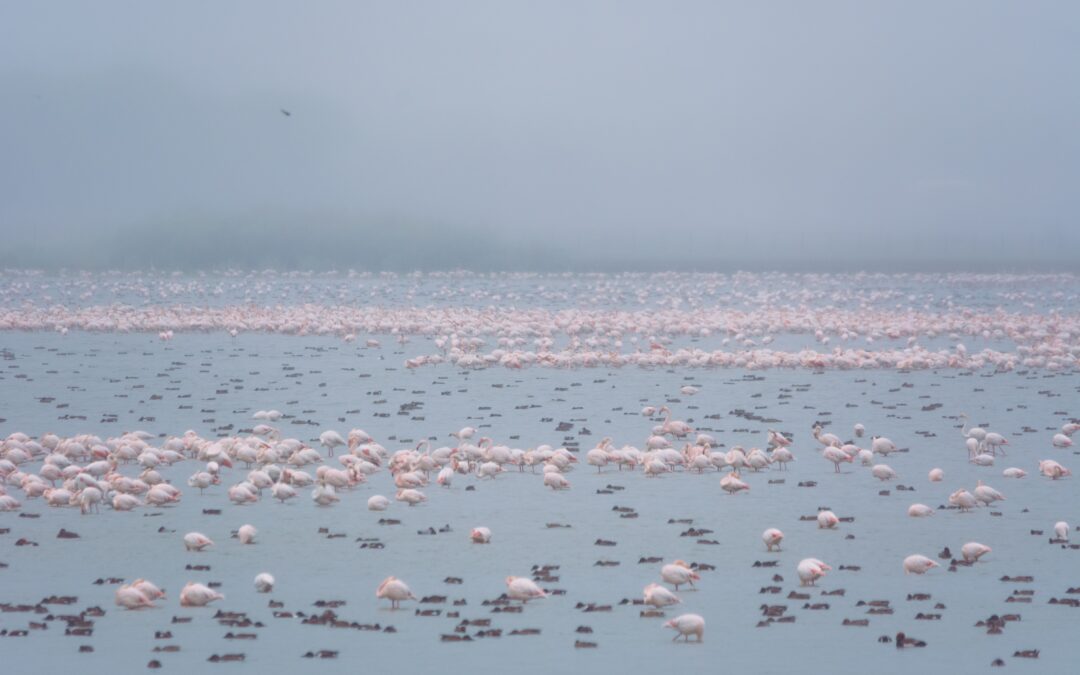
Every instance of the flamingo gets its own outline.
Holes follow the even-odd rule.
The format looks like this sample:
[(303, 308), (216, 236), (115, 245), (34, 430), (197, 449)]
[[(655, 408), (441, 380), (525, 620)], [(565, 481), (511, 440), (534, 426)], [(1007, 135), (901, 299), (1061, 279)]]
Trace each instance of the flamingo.
[(817, 579), (825, 576), (826, 572), (832, 569), (830, 566), (819, 560), (814, 558), (807, 558), (800, 561), (797, 566), (796, 570), (802, 586), (811, 586), (815, 585)]
[(407, 503), (411, 507), (427, 500), (426, 496), (418, 490), (412, 489), (399, 489), (396, 494), (396, 500)]
[(972, 437), (966, 439), (965, 443), (967, 448), (969, 459), (971, 459), (980, 454), (981, 446), (980, 441)]
[(705, 625), (705, 621), (700, 615), (694, 614), (684, 614), (670, 620), (664, 624), (664, 626), (676, 630), (676, 635), (673, 641), (677, 641), (681, 636), (688, 643), (691, 635), (697, 635), (697, 642), (702, 642)]
[(125, 494), (115, 494), (112, 499), (112, 505), (115, 511), (128, 511), (132, 510), (136, 507), (141, 505), (141, 501), (133, 495)]
[(563, 476), (556, 472), (549, 472), (545, 471), (543, 475), (543, 482), (545, 486), (552, 488), (552, 490), (564, 490), (570, 488), (570, 482)]
[(275, 584), (275, 579), (271, 574), (263, 572), (265, 573), (259, 573), (254, 579), (254, 586), (257, 592), (262, 593), (267, 593), (272, 591)]
[(443, 467), (439, 472), (436, 479), (436, 483), (446, 488), (450, 488), (451, 486), (457, 465), (456, 460), (454, 460), (451, 464)]
[(973, 457), (970, 461), (977, 466), (987, 467), (992, 466), (995, 462), (994, 455), (988, 452), (980, 452)]
[(887, 481), (896, 477), (896, 473), (890, 466), (883, 464), (879, 464), (872, 467), (871, 472), (874, 477), (882, 481)]
[(903, 562), (903, 567), (905, 574), (911, 574), (922, 575), (934, 568), (940, 566), (936, 562), (929, 558), (920, 554), (914, 554), (905, 558)]
[(278, 500), (282, 503), (289, 499), (297, 498), (297, 491), (289, 484), (281, 482), (276, 482), (271, 487), (271, 493), (274, 499)]
[(330, 506), (339, 501), (340, 497), (336, 493), (335, 488), (331, 485), (324, 483), (319, 483), (312, 492), (312, 499), (318, 506)]
[(694, 431), (686, 422), (679, 420), (671, 420), (671, 410), (666, 406), (662, 406), (658, 412), (666, 413), (662, 425), (662, 434), (671, 435), (677, 438), (683, 438)]
[(681, 603), (681, 599), (674, 593), (665, 587), (655, 583), (651, 583), (643, 589), (644, 599), (644, 604), (653, 606), (658, 609)]
[(507, 596), (512, 599), (519, 600), (524, 604), (533, 599), (537, 599), (546, 597), (546, 592), (530, 579), (522, 577), (508, 576), (505, 580), (507, 587)]
[(321, 433), (319, 437), (320, 444), (327, 448), (329, 456), (334, 456), (334, 448), (341, 446), (346, 446), (347, 444), (346, 440), (336, 431), (332, 430), (328, 430)]
[(952, 493), (948, 498), (949, 504), (958, 507), (962, 512), (967, 511), (973, 508), (977, 505), (977, 501), (973, 494), (962, 488)]
[(131, 583), (130, 587), (135, 588), (145, 596), (152, 601), (165, 598), (165, 593), (153, 583), (147, 580), (139, 578)]
[(663, 566), (660, 573), (662, 580), (674, 586), (677, 592), (680, 585), (689, 584), (692, 588), (695, 580), (700, 580), (699, 574), (691, 569), (688, 564), (681, 560), (677, 560), (672, 563)]
[(781, 470), (787, 470), (787, 464), (795, 460), (793, 453), (787, 447), (778, 447), (772, 451), (770, 458), (772, 462), (778, 464)]
[(387, 599), (391, 600), (391, 609), (398, 609), (402, 601), (409, 600), (417, 600), (406, 583), (392, 576), (383, 580), (378, 587), (376, 591), (376, 597), (379, 599)]
[(829, 444), (822, 452), (823, 457), (834, 464), (835, 469), (835, 473), (841, 473), (840, 468), (840, 464), (844, 462), (852, 463), (854, 459), (838, 447)]
[(1071, 475), (1071, 471), (1054, 460), (1041, 460), (1039, 463), (1039, 469), (1041, 474), (1054, 480)]
[(791, 445), (792, 441), (781, 433), (772, 429), (768, 429), (767, 434), (768, 444), (771, 449), (775, 449)]
[(483, 462), (477, 467), (476, 476), (480, 479), (487, 478), (494, 479), (497, 474), (503, 471), (502, 467), (498, 464), (494, 462)]
[(749, 491), (750, 487), (746, 482), (742, 481), (737, 471), (732, 471), (724, 476), (720, 482), (721, 488), (730, 495), (734, 495), (742, 491)]
[(819, 529), (832, 529), (836, 528), (840, 521), (839, 520), (835, 513), (829, 510), (825, 510), (818, 513), (817, 518)]
[[(85, 487), (78, 495), (78, 499), (80, 506), (80, 510), (83, 515), (90, 513), (92, 509), (95, 512), (100, 513), (100, 504), (103, 499), (103, 494), (101, 490), (95, 487)], [(6, 510), (0, 504), (0, 511)], [(1, 501), (4, 495), (0, 495)], [(15, 502), (17, 508), (18, 503)]]
[(133, 585), (124, 585), (117, 589), (114, 595), (116, 605), (129, 610), (134, 610), (146, 608), (151, 608), (155, 606), (149, 597)]
[(980, 479), (973, 493), (976, 500), (984, 505), (988, 506), (995, 501), (1004, 501), (1006, 497), (993, 488), (984, 484)]
[(466, 440), (472, 438), (475, 434), (477, 430), (473, 427), (467, 426), (456, 432), (452, 432), (450, 435), (456, 438), (460, 441)]
[(589, 451), (586, 455), (587, 463), (597, 467), (597, 472), (600, 473), (603, 467), (607, 465), (610, 460), (610, 456), (607, 447), (612, 442), (610, 438), (604, 438), (599, 445)]
[(874, 437), (872, 441), (871, 450), (874, 454), (879, 454), (885, 456), (897, 450), (896, 445), (889, 439), (885, 437)]
[(225, 599), (223, 595), (202, 584), (193, 582), (190, 582), (185, 585), (180, 594), (180, 605), (186, 607), (202, 607), (216, 600)]
[(192, 475), (187, 482), (189, 487), (198, 488), (202, 495), (204, 490), (212, 485), (220, 482), (220, 479), (207, 471), (201, 471)]
[(980, 447), (987, 434), (986, 430), (980, 427), (973, 427), (969, 429), (967, 426), (969, 418), (967, 414), (962, 412), (959, 416), (963, 421), (961, 433), (966, 439), (974, 439), (979, 447)]
[(819, 424), (815, 424), (813, 427), (813, 437), (826, 447), (835, 447), (839, 448), (842, 444), (841, 439), (833, 433), (823, 433), (823, 427)]
[(982, 442), (984, 447), (989, 450), (991, 455), (997, 455), (999, 450), (1003, 456), (1005, 454), (1003, 447), (1009, 443), (1006, 438), (1000, 434), (995, 432), (988, 432), (985, 436)]
[(934, 515), (934, 510), (925, 504), (917, 503), (911, 505), (908, 510), (908, 516), (913, 517), (928, 517)]
[(774, 547), (779, 551), (780, 549), (780, 544), (784, 536), (780, 530), (776, 528), (768, 528), (762, 533), (762, 538), (767, 548), (767, 551), (772, 551)]
[(203, 534), (198, 532), (190, 532), (183, 537), (185, 548), (189, 551), (195, 551), (200, 552), (207, 547), (215, 545), (210, 538)]
[(992, 548), (977, 542), (968, 542), (963, 545), (961, 551), (963, 559), (967, 562), (977, 562), (984, 554), (991, 552)]
[(253, 525), (245, 524), (240, 527), (237, 532), (237, 537), (242, 545), (253, 544), (258, 531)]
[(761, 470), (768, 466), (771, 462), (771, 458), (764, 453), (760, 448), (753, 448), (749, 454), (747, 455), (746, 462), (752, 470), (756, 472)]

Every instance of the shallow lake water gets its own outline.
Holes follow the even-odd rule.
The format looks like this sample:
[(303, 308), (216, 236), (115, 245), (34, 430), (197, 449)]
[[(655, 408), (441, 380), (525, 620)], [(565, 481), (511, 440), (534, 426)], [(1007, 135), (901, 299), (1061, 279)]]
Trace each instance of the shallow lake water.
[[(1080, 586), (1080, 550), (1048, 542), (1055, 522), (1080, 523), (1080, 498), (1074, 477), (1053, 481), (1038, 475), (1037, 460), (1051, 458), (1075, 469), (1076, 452), (1051, 447), (1051, 436), (1078, 413), (1080, 381), (1075, 372), (859, 371), (774, 370), (544, 369), (463, 371), (447, 364), (409, 371), (402, 365), (411, 348), (378, 334), (383, 346), (370, 348), (327, 336), (183, 334), (166, 343), (149, 334), (0, 332), (0, 439), (12, 433), (112, 436), (139, 428), (163, 438), (193, 430), (205, 438), (245, 433), (256, 409), (281, 409), (280, 432), (317, 446), (320, 431), (364, 428), (392, 452), (430, 438), (434, 446), (453, 445), (449, 433), (468, 425), (510, 447), (565, 446), (583, 456), (563, 493), (543, 488), (540, 474), (511, 468), (490, 481), (459, 475), (449, 489), (429, 484), (424, 505), (369, 512), (365, 501), (374, 494), (394, 495), (392, 477), (380, 471), (329, 508), (315, 506), (305, 489), (291, 503), (230, 504), (225, 491), (247, 473), (243, 465), (224, 470), (222, 483), (201, 494), (185, 482), (202, 464), (192, 459), (158, 470), (184, 493), (176, 506), (81, 516), (77, 508), (48, 508), (41, 499), (23, 500), (21, 512), (0, 513), (0, 603), (33, 605), (50, 596), (77, 596), (73, 605), (48, 605), (52, 615), (76, 614), (91, 605), (105, 609), (89, 636), (67, 636), (59, 619), (22, 637), (0, 637), (0, 658), (11, 672), (135, 672), (157, 658), (165, 671), (354, 672), (361, 670), (548, 673), (593, 670), (635, 672), (788, 671), (811, 664), (834, 673), (877, 671), (971, 672), (1002, 657), (1009, 672), (1076, 672), (1080, 608), (1049, 602)], [(644, 405), (668, 405), (676, 416), (728, 447), (765, 447), (767, 428), (792, 437), (795, 460), (787, 470), (742, 471), (750, 492), (731, 496), (720, 490), (720, 473), (673, 472), (657, 477), (585, 465), (584, 453), (604, 437), (642, 448), (655, 421), (639, 414)], [(673, 632), (630, 602), (659, 577), (660, 563), (638, 561), (651, 557), (713, 565), (666, 615), (695, 612), (707, 620), (704, 644), (672, 643)], [(898, 475), (885, 484), (856, 462), (836, 475), (809, 431), (816, 421), (846, 440), (858, 422), (872, 435), (888, 435), (902, 451), (883, 459)], [(525, 576), (542, 564), (558, 566), (544, 589), (563, 591), (508, 614), (482, 604), (503, 594), (508, 575)], [(971, 490), (980, 479), (1004, 493), (1008, 500), (967, 513), (942, 508), (929, 518), (908, 518), (907, 507), (919, 501), (936, 509), (960, 486)], [(968, 463), (958, 414), (1007, 437), (1006, 455), (987, 468)], [(152, 580), (168, 592), (155, 610), (126, 611), (112, 604), (116, 585), (94, 583), (108, 577)], [(395, 612), (373, 592), (389, 574), (406, 580), (418, 597), (447, 596), (444, 603), (407, 602)], [(218, 582), (225, 599), (205, 608), (180, 608), (177, 593), (187, 581)], [(381, 627), (378, 631), (304, 624), (294, 613), (319, 614), (319, 601), (340, 600), (338, 618)], [(976, 565), (950, 571), (937, 552), (981, 541), (994, 550)], [(820, 558), (835, 568), (813, 588), (800, 588), (794, 567), (804, 557)], [(900, 562), (914, 552), (943, 563), (925, 576), (904, 575)], [(2, 612), (0, 630), (21, 631), (48, 614)], [(900, 631), (926, 641), (927, 648), (899, 650), (877, 640)], [(823, 506), (854, 520), (827, 531), (809, 519)], [(202, 531), (217, 543), (202, 554), (184, 551), (182, 536)], [(974, 625), (994, 614), (1020, 614), (998, 636)], [(763, 625), (762, 605), (785, 605), (794, 622)], [(214, 619), (217, 611), (244, 612), (259, 627), (229, 627)], [(783, 551), (766, 553), (760, 534), (769, 526), (784, 530)], [(242, 547), (229, 533), (248, 522), (260, 530), (256, 544)], [(256, 594), (251, 579), (264, 570), (277, 578), (272, 594)], [(494, 531), (491, 545), (472, 545), (469, 530), (482, 525)], [(244, 663), (207, 663), (212, 655), (244, 653)], [(892, 614), (867, 614), (872, 600), (889, 600)], [(305, 652), (337, 650), (337, 659), (305, 659)], [(454, 630), (465, 620), (490, 619), (490, 626)], [(1022, 480), (1001, 476), (1009, 465), (1029, 472)], [(1005, 602), (1017, 591), (1033, 591), (1030, 602)], [(1014, 651), (1040, 649), (1039, 659), (1013, 658)], [(926, 480), (933, 466), (945, 470), (943, 483)], [(442, 635), (473, 636), (470, 642), (443, 642)], [(1032, 576), (1031, 583), (1003, 582), (1003, 576)], [(257, 634), (253, 640), (226, 639), (229, 632)], [(843, 626), (843, 620), (869, 619), (869, 626)], [(57, 539), (60, 528), (79, 534), (78, 539)], [(700, 388), (695, 396), (679, 393), (688, 383)], [(501, 637), (478, 637), (487, 629), (502, 629)], [(510, 635), (514, 629), (539, 629), (539, 634)], [(138, 475), (137, 465), (120, 466), (121, 473)], [(361, 547), (374, 537), (384, 548)], [(584, 611), (591, 602), (611, 611)], [(683, 537), (691, 527), (708, 533)]]

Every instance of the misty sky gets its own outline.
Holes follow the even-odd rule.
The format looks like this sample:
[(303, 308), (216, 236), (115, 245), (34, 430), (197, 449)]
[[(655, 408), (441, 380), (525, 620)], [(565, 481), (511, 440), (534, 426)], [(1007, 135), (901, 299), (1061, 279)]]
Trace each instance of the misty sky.
[(217, 266), (230, 263), (349, 267), (595, 268), (764, 267), (839, 269), (935, 265), (975, 268), (1077, 268), (1080, 238), (1080, 3), (960, 1), (868, 2), (510, 2), (342, 2), (196, 1), (5, 2), (0, 13), (0, 264), (43, 266)]

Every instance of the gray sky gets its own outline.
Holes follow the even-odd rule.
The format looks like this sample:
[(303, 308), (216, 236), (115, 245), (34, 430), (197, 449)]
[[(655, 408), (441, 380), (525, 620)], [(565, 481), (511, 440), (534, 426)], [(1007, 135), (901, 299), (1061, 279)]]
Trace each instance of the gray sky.
[(967, 268), (1076, 267), (1080, 240), (1080, 3), (967, 1), (853, 2), (408, 2), (133, 2), (7, 2), (0, 11), (0, 264), (217, 266), (221, 264), (503, 268), (776, 267), (839, 269), (936, 265)]

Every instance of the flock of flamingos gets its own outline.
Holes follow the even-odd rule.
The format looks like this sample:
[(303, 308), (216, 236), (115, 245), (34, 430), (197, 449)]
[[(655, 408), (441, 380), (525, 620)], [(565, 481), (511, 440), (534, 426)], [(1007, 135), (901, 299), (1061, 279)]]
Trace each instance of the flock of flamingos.
[[(349, 343), (360, 333), (390, 334), (403, 343), (411, 336), (431, 337), (436, 352), (408, 357), (404, 364), (410, 369), (447, 363), (463, 368), (671, 367), (764, 369), (777, 368), (836, 369), (992, 369), (1003, 372), (1028, 367), (1057, 371), (1080, 368), (1080, 357), (1073, 337), (1080, 334), (1080, 320), (1074, 315), (915, 312), (899, 314), (886, 310), (730, 309), (625, 311), (609, 309), (525, 310), (448, 308), (435, 311), (415, 308), (285, 307), (147, 307), (112, 306), (75, 309), (60, 307), (0, 312), (0, 330), (40, 330), (108, 332), (155, 332), (163, 341), (185, 332), (224, 332), (234, 337), (245, 332), (335, 336)], [(782, 349), (774, 345), (777, 335), (804, 334), (813, 336), (817, 348)], [(971, 352), (961, 340), (966, 338), (1014, 342), (1015, 349), (1005, 350), (988, 347)], [(716, 348), (700, 348), (691, 341), (716, 339)], [(951, 339), (950, 346), (934, 346), (919, 342)], [(368, 339), (367, 346), (379, 347), (378, 340)]]
[[(540, 472), (543, 486), (558, 491), (572, 488), (566, 475), (581, 460), (567, 449), (546, 446), (524, 449), (497, 444), (468, 426), (452, 434), (457, 444), (432, 449), (430, 442), (391, 452), (365, 431), (355, 428), (343, 436), (335, 430), (323, 431), (315, 448), (295, 438), (283, 438), (274, 424), (283, 414), (276, 410), (255, 412), (257, 423), (249, 434), (212, 440), (191, 432), (168, 438), (156, 448), (151, 434), (137, 431), (106, 439), (87, 434), (64, 438), (50, 433), (35, 439), (23, 433), (11, 433), (0, 446), (0, 511), (18, 511), (26, 500), (42, 499), (50, 508), (79, 508), (83, 514), (100, 514), (102, 503), (113, 511), (167, 506), (182, 499), (183, 491), (166, 480), (160, 471), (180, 462), (198, 463), (186, 484), (200, 493), (227, 480), (227, 499), (238, 506), (261, 500), (264, 495), (283, 503), (297, 498), (305, 488), (317, 506), (331, 507), (350, 495), (351, 489), (387, 474), (395, 489), (393, 500), (412, 506), (425, 502), (432, 477), (437, 487), (449, 488), (457, 478), (494, 479), (503, 471)], [(640, 472), (646, 479), (672, 472), (723, 472), (718, 488), (732, 496), (752, 488), (742, 475), (775, 467), (782, 471), (795, 459), (789, 438), (770, 429), (766, 448), (714, 450), (717, 440), (672, 417), (668, 407), (642, 409), (644, 417), (664, 416), (641, 447), (617, 446), (607, 437), (584, 454), (584, 462), (598, 471)], [(839, 470), (843, 463), (860, 463), (879, 481), (895, 479), (895, 473), (884, 461), (898, 448), (887, 437), (875, 436), (856, 446), (866, 433), (861, 423), (853, 428), (854, 442), (848, 442), (816, 425), (812, 432), (821, 458)], [(661, 566), (659, 577), (669, 587), (653, 582), (643, 589), (643, 603), (659, 610), (681, 604), (679, 589), (701, 579), (698, 573), (682, 560)], [(971, 462), (991, 466), (1009, 443), (1001, 434), (965, 424), (962, 432)], [(165, 600), (165, 594), (150, 580), (138, 579), (115, 590), (115, 604), (130, 611), (148, 608)], [(960, 488), (948, 496), (949, 505), (964, 511), (1006, 499), (1002, 493), (981, 481), (971, 490)], [(546, 592), (529, 577), (507, 576), (505, 597), (525, 603), (546, 597)], [(675, 631), (675, 638), (704, 640), (705, 618), (686, 612), (663, 624)], [(202, 607), (225, 597), (201, 583), (188, 582), (178, 594), (181, 607)], [(405, 581), (391, 576), (378, 585), (374, 597), (389, 601), (393, 608), (416, 598)], [(794, 566), (801, 585), (812, 585), (832, 569), (818, 558), (804, 558)], [(902, 560), (904, 573), (922, 575), (939, 566), (931, 557), (915, 552)], [(1038, 473), (1054, 481), (1072, 475), (1069, 469), (1049, 457), (1038, 462)], [(183, 535), (183, 547), (196, 553), (216, 544), (207, 535), (193, 531)], [(966, 542), (959, 551), (964, 563), (976, 563), (992, 549), (978, 542)], [(1080, 424), (1066, 423), (1050, 442), (1054, 449), (1068, 449)], [(766, 551), (782, 550), (783, 531), (769, 526), (761, 536)], [(265, 594), (275, 588), (273, 574), (263, 571), (254, 575), (254, 590)], [(473, 544), (490, 544), (495, 534), (480, 523), (469, 534)], [(235, 531), (240, 544), (254, 544), (259, 532), (246, 523)], [(836, 528), (841, 520), (829, 509), (817, 513), (819, 528)], [(389, 497), (375, 494), (367, 500), (367, 509), (381, 512), (392, 506)], [(933, 516), (934, 508), (917, 502), (907, 509), (911, 518)], [(1053, 525), (1054, 538), (1068, 542), (1070, 526), (1062, 520)], [(1026, 477), (1025, 469), (1010, 466), (1001, 475), (1015, 480)], [(944, 481), (942, 469), (930, 468), (928, 481)], [(899, 635), (897, 646), (918, 645), (919, 641)], [(681, 393), (692, 396), (697, 389), (687, 385)]]
[[(408, 277), (233, 274), (213, 279), (141, 275), (77, 275), (62, 278), (0, 277), (0, 331), (77, 331), (157, 334), (163, 341), (189, 332), (252, 333), (335, 337), (351, 343), (360, 335), (390, 335), (403, 344), (416, 337), (430, 339), (435, 351), (411, 355), (404, 363), (410, 369), (449, 363), (461, 368), (671, 367), (760, 369), (952, 369), (1009, 371), (1024, 367), (1063, 372), (1080, 368), (1080, 315), (1067, 309), (1077, 298), (1065, 291), (998, 291), (989, 304), (966, 305), (964, 293), (971, 285), (1039, 288), (1073, 281), (1051, 275), (902, 275), (897, 277), (806, 275), (630, 275), (577, 280), (527, 275), (433, 275)], [(812, 336), (814, 348), (783, 340), (790, 335)], [(891, 290), (887, 284), (919, 284), (920, 292)], [(969, 349), (964, 341), (986, 342), (986, 347)], [(1052, 306), (1054, 311), (1036, 311), (1040, 305)]]

